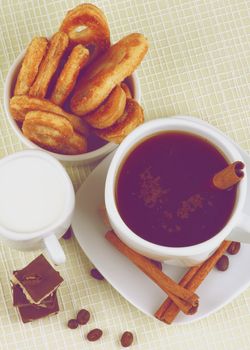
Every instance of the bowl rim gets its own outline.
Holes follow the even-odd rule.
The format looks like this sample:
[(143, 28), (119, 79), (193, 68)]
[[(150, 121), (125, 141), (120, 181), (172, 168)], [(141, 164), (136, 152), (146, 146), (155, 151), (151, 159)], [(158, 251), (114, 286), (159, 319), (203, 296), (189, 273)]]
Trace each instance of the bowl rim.
[[(103, 146), (95, 150), (88, 152), (80, 154), (74, 155), (66, 155), (54, 152), (49, 151), (37, 145), (24, 136), (21, 130), (14, 119), (11, 113), (9, 103), (11, 97), (12, 97), (10, 92), (13, 81), (16, 71), (18, 67), (21, 63), (24, 57), (26, 51), (26, 47), (17, 57), (14, 61), (10, 67), (5, 80), (4, 87), (4, 110), (8, 120), (9, 124), (16, 135), (25, 147), (29, 149), (34, 149), (41, 150), (51, 155), (60, 161), (68, 163), (72, 162), (83, 162), (94, 161), (99, 159), (105, 156), (114, 150), (118, 145), (112, 142), (109, 142)], [(127, 79), (131, 79), (134, 90), (134, 99), (140, 103), (141, 99), (141, 89), (139, 79), (137, 73), (133, 72)]]

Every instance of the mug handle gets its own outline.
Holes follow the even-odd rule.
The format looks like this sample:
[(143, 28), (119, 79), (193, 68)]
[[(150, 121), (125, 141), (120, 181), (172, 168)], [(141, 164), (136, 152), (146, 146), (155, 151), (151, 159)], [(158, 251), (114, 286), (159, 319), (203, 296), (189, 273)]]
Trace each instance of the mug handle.
[(238, 223), (236, 229), (235, 229), (231, 232), (227, 238), (228, 239), (234, 241), (243, 242), (241, 243), (246, 243), (250, 244), (250, 215), (244, 214), (246, 213), (241, 213), (241, 215)]
[(63, 264), (66, 260), (66, 258), (63, 250), (55, 234), (53, 234), (48, 236), (43, 239), (45, 247), (48, 253), (49, 257), (54, 263), (55, 265), (59, 265)]

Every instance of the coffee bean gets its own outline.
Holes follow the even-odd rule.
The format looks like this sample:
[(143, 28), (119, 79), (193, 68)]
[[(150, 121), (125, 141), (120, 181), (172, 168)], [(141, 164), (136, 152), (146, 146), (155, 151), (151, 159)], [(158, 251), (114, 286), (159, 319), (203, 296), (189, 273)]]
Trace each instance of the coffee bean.
[(90, 314), (88, 310), (82, 309), (77, 313), (77, 320), (79, 325), (83, 325), (87, 324), (90, 318)]
[(92, 277), (98, 280), (104, 280), (104, 278), (100, 272), (95, 268), (94, 268), (92, 269), (91, 269), (90, 273)]
[(159, 261), (152, 259), (149, 260), (158, 268), (162, 271), (162, 263)]
[(226, 255), (222, 255), (220, 259), (217, 261), (216, 266), (219, 271), (226, 271), (228, 269), (229, 265), (229, 259)]
[(69, 227), (69, 228), (66, 232), (62, 237), (64, 240), (67, 240), (71, 238), (73, 233), (71, 227)]
[(70, 319), (68, 322), (68, 328), (72, 329), (76, 329), (78, 326), (78, 321), (75, 319)]
[(124, 347), (128, 347), (132, 345), (133, 341), (133, 334), (131, 333), (132, 332), (126, 331), (122, 334), (121, 341), (121, 345)]
[(91, 330), (87, 335), (87, 339), (90, 341), (96, 341), (101, 338), (101, 337), (103, 333), (101, 329), (96, 328), (96, 329)]
[(227, 251), (230, 255), (236, 255), (239, 251), (241, 247), (241, 246), (240, 242), (232, 242), (228, 248)]

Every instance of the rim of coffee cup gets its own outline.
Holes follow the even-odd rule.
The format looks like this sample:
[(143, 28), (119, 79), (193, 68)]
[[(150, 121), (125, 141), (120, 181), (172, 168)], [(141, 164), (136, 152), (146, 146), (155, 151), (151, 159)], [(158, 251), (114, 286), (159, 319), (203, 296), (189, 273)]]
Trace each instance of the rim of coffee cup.
[(15, 159), (27, 157), (35, 157), (46, 160), (48, 162), (58, 170), (63, 178), (67, 187), (67, 200), (65, 200), (65, 205), (63, 209), (63, 212), (57, 220), (52, 224), (44, 228), (30, 233), (16, 232), (12, 231), (0, 224), (0, 234), (3, 238), (8, 239), (14, 241), (24, 241), (40, 237), (46, 237), (52, 233), (56, 233), (56, 229), (61, 226), (62, 228), (65, 221), (73, 212), (75, 204), (75, 194), (73, 186), (70, 178), (68, 174), (60, 162), (50, 155), (45, 152), (38, 150), (24, 150), (12, 154), (0, 159), (0, 167), (5, 164)]
[(247, 181), (247, 173), (239, 184), (236, 197), (234, 208), (230, 218), (222, 230), (208, 240), (191, 246), (177, 247), (171, 247), (158, 245), (150, 242), (140, 237), (130, 229), (122, 219), (116, 206), (115, 193), (116, 180), (119, 169), (123, 162), (133, 149), (145, 139), (161, 132), (176, 131), (190, 132), (204, 138), (223, 154), (224, 157), (230, 162), (238, 160), (243, 161), (241, 154), (239, 152), (224, 134), (205, 125), (199, 124), (193, 120), (186, 120), (187, 116), (177, 116), (186, 118), (185, 119), (173, 117), (162, 118), (149, 121), (140, 126), (130, 133), (119, 146), (110, 164), (107, 175), (105, 185), (105, 204), (111, 225), (115, 231), (122, 240), (133, 248), (146, 254), (165, 255), (169, 254), (179, 256), (184, 256), (192, 254), (201, 254), (208, 250), (208, 246), (217, 247), (226, 237), (236, 225), (239, 213), (242, 211), (245, 201)]
[[(10, 68), (6, 77), (4, 88), (4, 109), (10, 126), (15, 133), (18, 138), (27, 149), (34, 149), (41, 150), (49, 154), (61, 162), (66, 166), (82, 165), (91, 163), (98, 160), (102, 158), (114, 150), (118, 146), (114, 142), (109, 142), (95, 150), (77, 155), (66, 155), (54, 152), (51, 152), (37, 145), (24, 136), (20, 128), (14, 119), (11, 113), (9, 104), (12, 93), (18, 72), (19, 70), (26, 51), (26, 49), (20, 53), (14, 61)], [(133, 72), (127, 79), (129, 85), (132, 91), (134, 99), (140, 104), (141, 98), (141, 89), (139, 79), (137, 73)]]

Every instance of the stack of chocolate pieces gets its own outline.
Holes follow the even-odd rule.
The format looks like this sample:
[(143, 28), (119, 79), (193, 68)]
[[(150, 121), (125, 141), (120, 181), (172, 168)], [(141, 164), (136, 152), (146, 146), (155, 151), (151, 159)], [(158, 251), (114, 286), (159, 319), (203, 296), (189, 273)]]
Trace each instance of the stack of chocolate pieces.
[(59, 311), (59, 307), (56, 292), (58, 287), (63, 282), (63, 278), (60, 275), (50, 264), (43, 255), (40, 255), (22, 270), (14, 271), (12, 276), (13, 288), (13, 305), (18, 308), (23, 323), (25, 323), (42, 318), (50, 315), (55, 314)]

